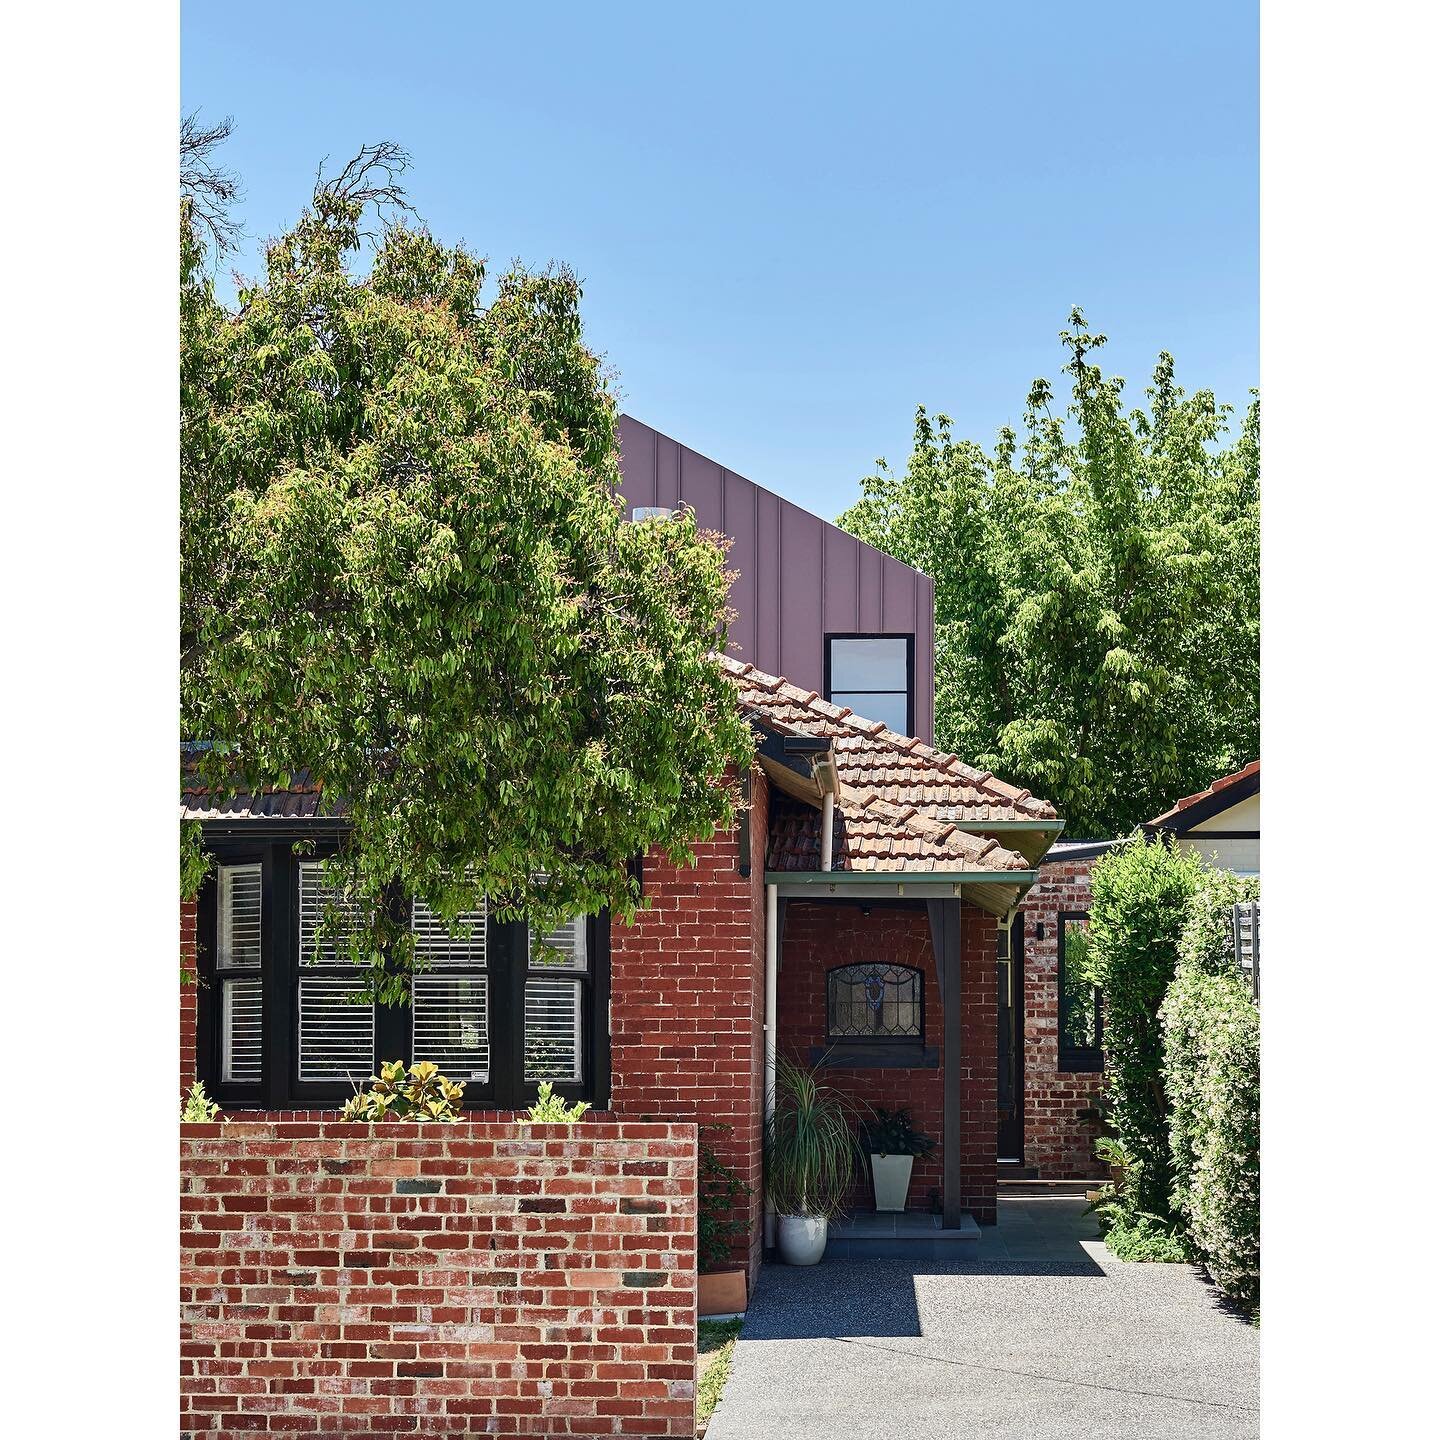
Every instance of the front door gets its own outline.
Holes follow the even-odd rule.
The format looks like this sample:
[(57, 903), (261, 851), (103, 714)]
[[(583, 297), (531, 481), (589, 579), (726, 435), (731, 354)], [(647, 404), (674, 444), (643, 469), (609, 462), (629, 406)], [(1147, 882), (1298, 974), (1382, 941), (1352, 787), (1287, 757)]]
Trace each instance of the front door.
[(1023, 1054), (1022, 1033), (1024, 1005), (1023, 917), (1017, 914), (1011, 926), (1009, 957), (997, 960), (997, 1157), (999, 1161), (1020, 1164), (1023, 1159)]

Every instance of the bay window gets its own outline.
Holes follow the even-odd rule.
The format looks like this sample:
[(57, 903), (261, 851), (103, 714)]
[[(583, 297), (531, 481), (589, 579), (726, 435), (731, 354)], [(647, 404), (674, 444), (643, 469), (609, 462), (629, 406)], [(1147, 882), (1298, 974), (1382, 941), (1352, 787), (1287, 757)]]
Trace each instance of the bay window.
[(397, 1008), (356, 1002), (363, 981), (342, 943), (323, 922), (337, 901), (325, 880), (324, 846), (304, 857), (293, 854), (294, 836), (261, 844), (212, 845), (217, 862), (199, 897), (199, 1024), (196, 1059), (208, 1090), (226, 1108), (334, 1108), (367, 1083), (382, 1062), (432, 1060), (449, 1079), (464, 1083), (466, 1108), (524, 1108), (547, 1079), (564, 1099), (585, 1099), (601, 1109), (608, 1103), (608, 919), (582, 916), (532, 941), (524, 924), (500, 920), (483, 909), (460, 917), (453, 931), (419, 899), (406, 905), (420, 971), (413, 978), (410, 1005)]

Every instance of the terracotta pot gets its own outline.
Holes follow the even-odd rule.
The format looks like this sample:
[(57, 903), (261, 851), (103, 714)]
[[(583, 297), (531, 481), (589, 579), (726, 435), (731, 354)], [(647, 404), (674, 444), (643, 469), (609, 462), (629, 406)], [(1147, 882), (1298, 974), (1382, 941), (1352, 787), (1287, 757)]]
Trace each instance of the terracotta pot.
[(746, 1271), (743, 1267), (700, 1274), (698, 1278), (698, 1312), (700, 1316), (727, 1315), (737, 1314), (745, 1311), (747, 1303)]
[(816, 1264), (822, 1258), (828, 1237), (828, 1220), (824, 1217), (781, 1215), (778, 1222), (778, 1247), (781, 1259), (788, 1265), (807, 1266)]

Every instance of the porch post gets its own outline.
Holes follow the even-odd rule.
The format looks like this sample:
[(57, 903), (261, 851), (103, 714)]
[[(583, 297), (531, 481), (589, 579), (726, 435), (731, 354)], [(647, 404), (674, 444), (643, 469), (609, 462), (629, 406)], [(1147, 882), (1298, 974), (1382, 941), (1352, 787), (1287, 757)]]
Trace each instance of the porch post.
[(961, 902), (958, 898), (937, 902), (938, 918), (937, 974), (941, 977), (944, 1051), (943, 1072), (943, 1223), (946, 1228), (959, 1228), (965, 1213), (963, 1203), (963, 1133), (965, 1121), (961, 1090), (962, 1048)]

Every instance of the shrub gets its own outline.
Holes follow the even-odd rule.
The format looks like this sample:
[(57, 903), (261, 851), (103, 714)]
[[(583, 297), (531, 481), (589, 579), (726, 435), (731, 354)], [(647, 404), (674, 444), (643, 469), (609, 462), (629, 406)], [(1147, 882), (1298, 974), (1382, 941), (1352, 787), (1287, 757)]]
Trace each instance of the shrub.
[(364, 1123), (377, 1123), (392, 1119), (417, 1123), (456, 1123), (460, 1118), (458, 1106), (463, 1096), (464, 1084), (447, 1080), (432, 1062), (424, 1061), (412, 1065), (407, 1073), (402, 1061), (382, 1063), (379, 1076), (372, 1076), (371, 1089), (355, 1094), (341, 1112), (343, 1120)]
[(552, 1082), (546, 1081), (539, 1085), (536, 1100), (521, 1119), (519, 1123), (575, 1124), (591, 1108), (588, 1102), (580, 1101), (568, 1106), (562, 1097), (554, 1095)]
[(752, 1195), (751, 1188), (721, 1161), (705, 1136), (707, 1131), (723, 1134), (730, 1132), (730, 1125), (702, 1125), (700, 1132), (698, 1188), (698, 1261), (700, 1271), (714, 1271), (730, 1262), (732, 1241), (746, 1235), (748, 1228), (746, 1220), (735, 1215), (736, 1209)]
[(183, 1103), (181, 1118), (182, 1123), (209, 1123), (216, 1119), (220, 1108), (218, 1104), (210, 1101), (202, 1081), (197, 1079), (192, 1085)]
[(765, 1130), (765, 1190), (777, 1214), (829, 1217), (839, 1212), (853, 1172), (858, 1150), (851, 1123), (853, 1104), (843, 1093), (821, 1080), (817, 1072), (782, 1055), (777, 1058), (774, 1110)]
[(1171, 1166), (1167, 1107), (1163, 1081), (1163, 1035), (1158, 1013), (1176, 969), (1190, 898), (1200, 887), (1207, 872), (1198, 857), (1166, 840), (1136, 840), (1107, 854), (1093, 866), (1088, 964), (1103, 997), (1106, 1092), (1110, 1126), (1125, 1148), (1132, 1177), (1132, 1215), (1148, 1214), (1170, 1220)]
[(1105, 1244), (1118, 1259), (1135, 1262), (1176, 1263), (1187, 1261), (1190, 1257), (1183, 1239), (1174, 1229), (1150, 1216), (1141, 1215), (1117, 1220), (1105, 1231)]
[(1227, 886), (1218, 883), (1196, 899), (1193, 931), (1187, 931), (1186, 959), (1170, 988), (1162, 1012), (1165, 1034), (1165, 1085), (1170, 1104), (1170, 1138), (1174, 1176), (1172, 1202), (1187, 1229), (1197, 1255), (1221, 1291), (1247, 1304), (1259, 1303), (1259, 1013), (1248, 981), (1227, 958), (1216, 935), (1228, 929)]
[(911, 1126), (909, 1111), (903, 1109), (892, 1112), (877, 1107), (873, 1115), (861, 1128), (862, 1146), (868, 1154), (886, 1156), (890, 1155), (924, 1157), (932, 1151), (936, 1143), (933, 1137), (914, 1130)]

